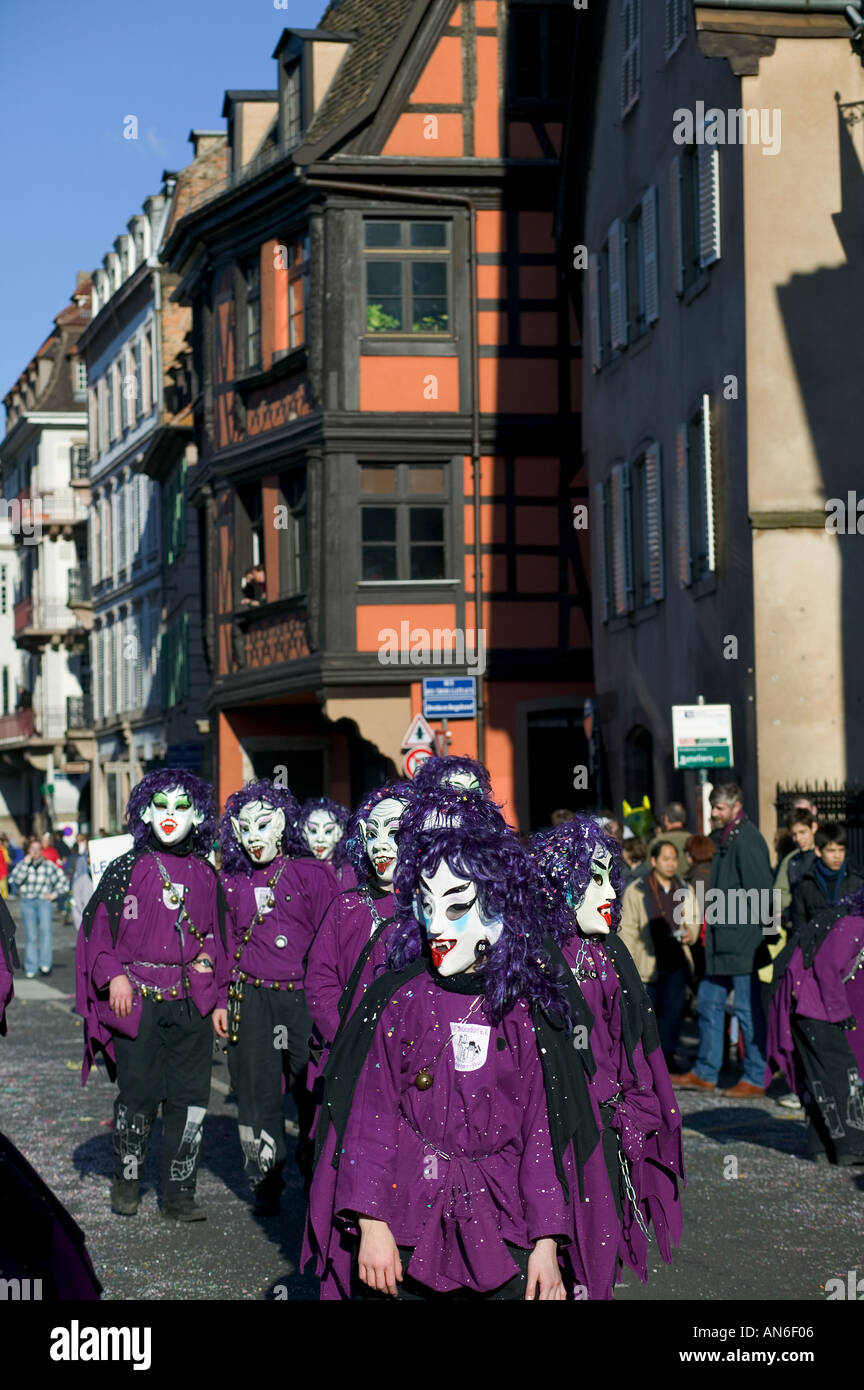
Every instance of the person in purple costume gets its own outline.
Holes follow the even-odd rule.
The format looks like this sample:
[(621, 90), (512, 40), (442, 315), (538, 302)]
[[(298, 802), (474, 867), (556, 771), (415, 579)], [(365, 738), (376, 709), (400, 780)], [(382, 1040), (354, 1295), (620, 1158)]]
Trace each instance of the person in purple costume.
[(491, 778), (487, 767), (465, 755), (432, 756), (424, 762), (418, 771), (413, 784), (416, 792), (422, 796), (443, 786), (470, 792), (485, 799), (491, 799)]
[(529, 846), (550, 916), (553, 943), (546, 942), (554, 962), (565, 962), (574, 1013), (580, 995), (590, 1014), (590, 1101), (603, 1138), (584, 1169), (587, 1200), (571, 1182), (575, 1239), (564, 1254), (576, 1298), (610, 1299), (623, 1263), (647, 1283), (647, 1256), (652, 1224), (661, 1257), (669, 1264), (682, 1232), (678, 1181), (684, 1179), (680, 1115), (660, 1045), (655, 1016), (635, 966), (624, 944), (614, 935), (620, 920), (621, 874), (618, 845), (591, 816), (579, 818), (533, 836)]
[(347, 828), (351, 815), (348, 808), (327, 797), (308, 798), (300, 809), (296, 827), (306, 846), (301, 852), (327, 865), (336, 880), (337, 891), (348, 891), (356, 886), (356, 875), (348, 857), (346, 840)]
[(228, 1040), (229, 1071), (237, 1098), (239, 1139), (257, 1214), (274, 1215), (279, 1211), (285, 1160), (284, 1086), (289, 1087), (297, 1105), (300, 1128), (299, 1165), (304, 1166), (313, 1106), (305, 1085), (311, 1027), (304, 985), (304, 957), (336, 887), (329, 868), (313, 859), (297, 857), (305, 846), (297, 830), (299, 807), (291, 792), (265, 779), (253, 782), (229, 796), (220, 824), (222, 882), (226, 897), (229, 950), (218, 984), (219, 997), (213, 1020), (217, 1035)]
[(808, 1152), (813, 1161), (848, 1166), (864, 1164), (864, 925), (864, 889), (857, 890), (793, 934), (776, 960), (770, 985), (766, 1061), (766, 1085), (776, 1064), (805, 1107)]
[(0, 1037), (6, 1034), (5, 1011), (14, 996), (13, 975), (14, 969), (20, 966), (15, 943), (15, 924), (4, 900), (0, 897)]
[(349, 822), (346, 838), (346, 853), (358, 885), (332, 899), (308, 952), (306, 964), (306, 986), (311, 1018), (325, 1049), (332, 1043), (340, 1024), (385, 965), (395, 909), (393, 884), (400, 820), (414, 792), (410, 782), (392, 782), (376, 789), (364, 798)]
[[(87, 1249), (85, 1235), (53, 1193), (12, 1142), (0, 1132), (0, 1279), (29, 1281), (20, 1297), (43, 1301), (99, 1301), (102, 1290)], [(13, 970), (19, 966), (14, 939), (14, 922), (0, 899), (0, 1037), (7, 1034), (5, 1011), (13, 996)]]
[[(571, 1053), (566, 995), (532, 936), (537, 907), (530, 862), (516, 835), (472, 826), (471, 797), (457, 801), (447, 824), (400, 833), (396, 880), (398, 924), (392, 940), (388, 973), (375, 982), (338, 1035), (328, 1063), (307, 1232), (326, 1298), (556, 1300), (565, 1298), (557, 1248), (570, 1240), (572, 1222), (550, 1125), (576, 1103), (562, 1052)], [(593, 1123), (586, 1095), (581, 1114), (586, 1148), (591, 1148)]]
[(225, 953), (224, 903), (214, 869), (206, 857), (213, 844), (216, 812), (213, 788), (192, 774), (179, 769), (164, 769), (147, 775), (132, 791), (125, 816), (135, 847), (108, 866), (85, 910), (77, 942), (76, 1009), (84, 1020), (83, 1085), (99, 1049), (104, 1052), (110, 1077), (120, 1083), (114, 1109), (114, 1179), (111, 1191), (112, 1211), (130, 1217), (138, 1211), (140, 1178), (158, 1105), (163, 1104), (162, 1211), (165, 1217), (185, 1221), (206, 1220), (206, 1213), (194, 1199), (203, 1123), (209, 1101), (212, 1043), (210, 1015), (217, 1001), (216, 953)]

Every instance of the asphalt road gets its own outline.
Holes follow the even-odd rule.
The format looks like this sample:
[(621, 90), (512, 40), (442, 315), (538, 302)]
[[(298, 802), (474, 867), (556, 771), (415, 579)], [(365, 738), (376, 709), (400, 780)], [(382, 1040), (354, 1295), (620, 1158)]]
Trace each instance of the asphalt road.
[[(317, 1297), (317, 1281), (298, 1272), (304, 1205), (302, 1183), (293, 1161), (293, 1141), (289, 1140), (288, 1186), (279, 1218), (253, 1218), (246, 1194), (225, 1062), (214, 1053), (213, 1086), (203, 1145), (197, 1196), (210, 1214), (207, 1222), (184, 1227), (160, 1218), (154, 1185), (159, 1171), (160, 1126), (154, 1134), (138, 1217), (128, 1220), (111, 1215), (108, 1197), (112, 1159), (110, 1122), (115, 1089), (100, 1068), (81, 1089), (81, 1023), (72, 1010), (74, 985), (73, 930), (55, 927), (56, 964), (50, 981), (16, 979), (16, 998), (8, 1013), (9, 1036), (0, 1042), (0, 1126), (50, 1184), (86, 1233), (92, 1258), (109, 1300), (266, 1299), (310, 1300)], [(684, 1241), (673, 1265), (667, 1268), (655, 1253), (647, 1287), (628, 1273), (615, 1301), (718, 1299), (824, 1301), (826, 1280), (857, 1270), (864, 1276), (864, 1169), (833, 1169), (807, 1161), (802, 1120), (767, 1099), (745, 1103), (681, 1093), (688, 1181), (684, 1196)]]

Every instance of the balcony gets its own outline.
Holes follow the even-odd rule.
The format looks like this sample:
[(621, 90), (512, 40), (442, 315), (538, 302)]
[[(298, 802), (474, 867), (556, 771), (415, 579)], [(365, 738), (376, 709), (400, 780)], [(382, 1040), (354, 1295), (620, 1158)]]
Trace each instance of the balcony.
[(90, 482), (90, 466), (88, 445), (71, 445), (70, 450), (70, 481), (72, 485)]
[(311, 656), (312, 647), (306, 599), (282, 599), (273, 602), (243, 609), (235, 613), (232, 625), (232, 668), (234, 672), (266, 667)]
[[(34, 600), (32, 596), (26, 596), (17, 601), (14, 608), (14, 627), (16, 644), (30, 650), (37, 651), (49, 643), (58, 647), (62, 642), (67, 646), (76, 645), (89, 629), (93, 619), (86, 621), (70, 608), (66, 600), (54, 597), (40, 598)], [(88, 605), (82, 601), (75, 606), (86, 611)]]
[(0, 716), (0, 746), (7, 744), (22, 742), (31, 739), (34, 733), (34, 713), (31, 708)]
[(89, 572), (77, 568), (69, 570), (67, 578), (67, 605), (70, 610), (87, 607), (92, 607), (92, 596)]
[(28, 520), (27, 536), (21, 526), (13, 532), (17, 541), (26, 540), (31, 543), (34, 535), (37, 541), (46, 531), (50, 539), (55, 539), (59, 536), (72, 537), (75, 526), (86, 525), (88, 516), (88, 504), (82, 497), (80, 488), (74, 491), (71, 487), (33, 495), (28, 492), (19, 493), (17, 500)]

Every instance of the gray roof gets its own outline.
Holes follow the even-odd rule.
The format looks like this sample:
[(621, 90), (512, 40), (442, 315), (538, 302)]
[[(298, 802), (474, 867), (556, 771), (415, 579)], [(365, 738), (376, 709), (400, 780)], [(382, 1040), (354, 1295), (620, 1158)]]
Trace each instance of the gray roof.
[(415, 0), (342, 0), (337, 4), (330, 4), (320, 23), (320, 28), (337, 31), (356, 31), (359, 37), (346, 54), (326, 98), (311, 124), (306, 136), (306, 143), (317, 144), (366, 101), (392, 50), (403, 23), (415, 4)]

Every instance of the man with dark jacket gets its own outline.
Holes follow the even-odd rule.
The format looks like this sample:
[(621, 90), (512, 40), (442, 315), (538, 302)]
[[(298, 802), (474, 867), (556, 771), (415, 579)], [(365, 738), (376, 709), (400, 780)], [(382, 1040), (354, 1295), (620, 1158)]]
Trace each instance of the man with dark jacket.
[(797, 932), (810, 921), (819, 921), (841, 899), (855, 892), (864, 885), (861, 873), (846, 862), (847, 837), (845, 828), (837, 822), (828, 821), (815, 831), (815, 854), (812, 862), (799, 881), (792, 886), (792, 901), (790, 919), (791, 932)]
[(734, 1009), (746, 1048), (743, 1077), (736, 1085), (719, 1093), (738, 1100), (764, 1096), (765, 1046), (765, 1021), (755, 960), (763, 939), (763, 920), (767, 926), (773, 921), (771, 892), (773, 879), (767, 843), (743, 811), (741, 790), (735, 783), (717, 785), (711, 794), (712, 820), (717, 826), (717, 850), (711, 862), (710, 890), (706, 900), (705, 976), (698, 988), (700, 1039), (697, 1060), (691, 1072), (670, 1077), (674, 1085), (682, 1089), (714, 1091), (723, 1060), (726, 997), (730, 989), (734, 990)]

